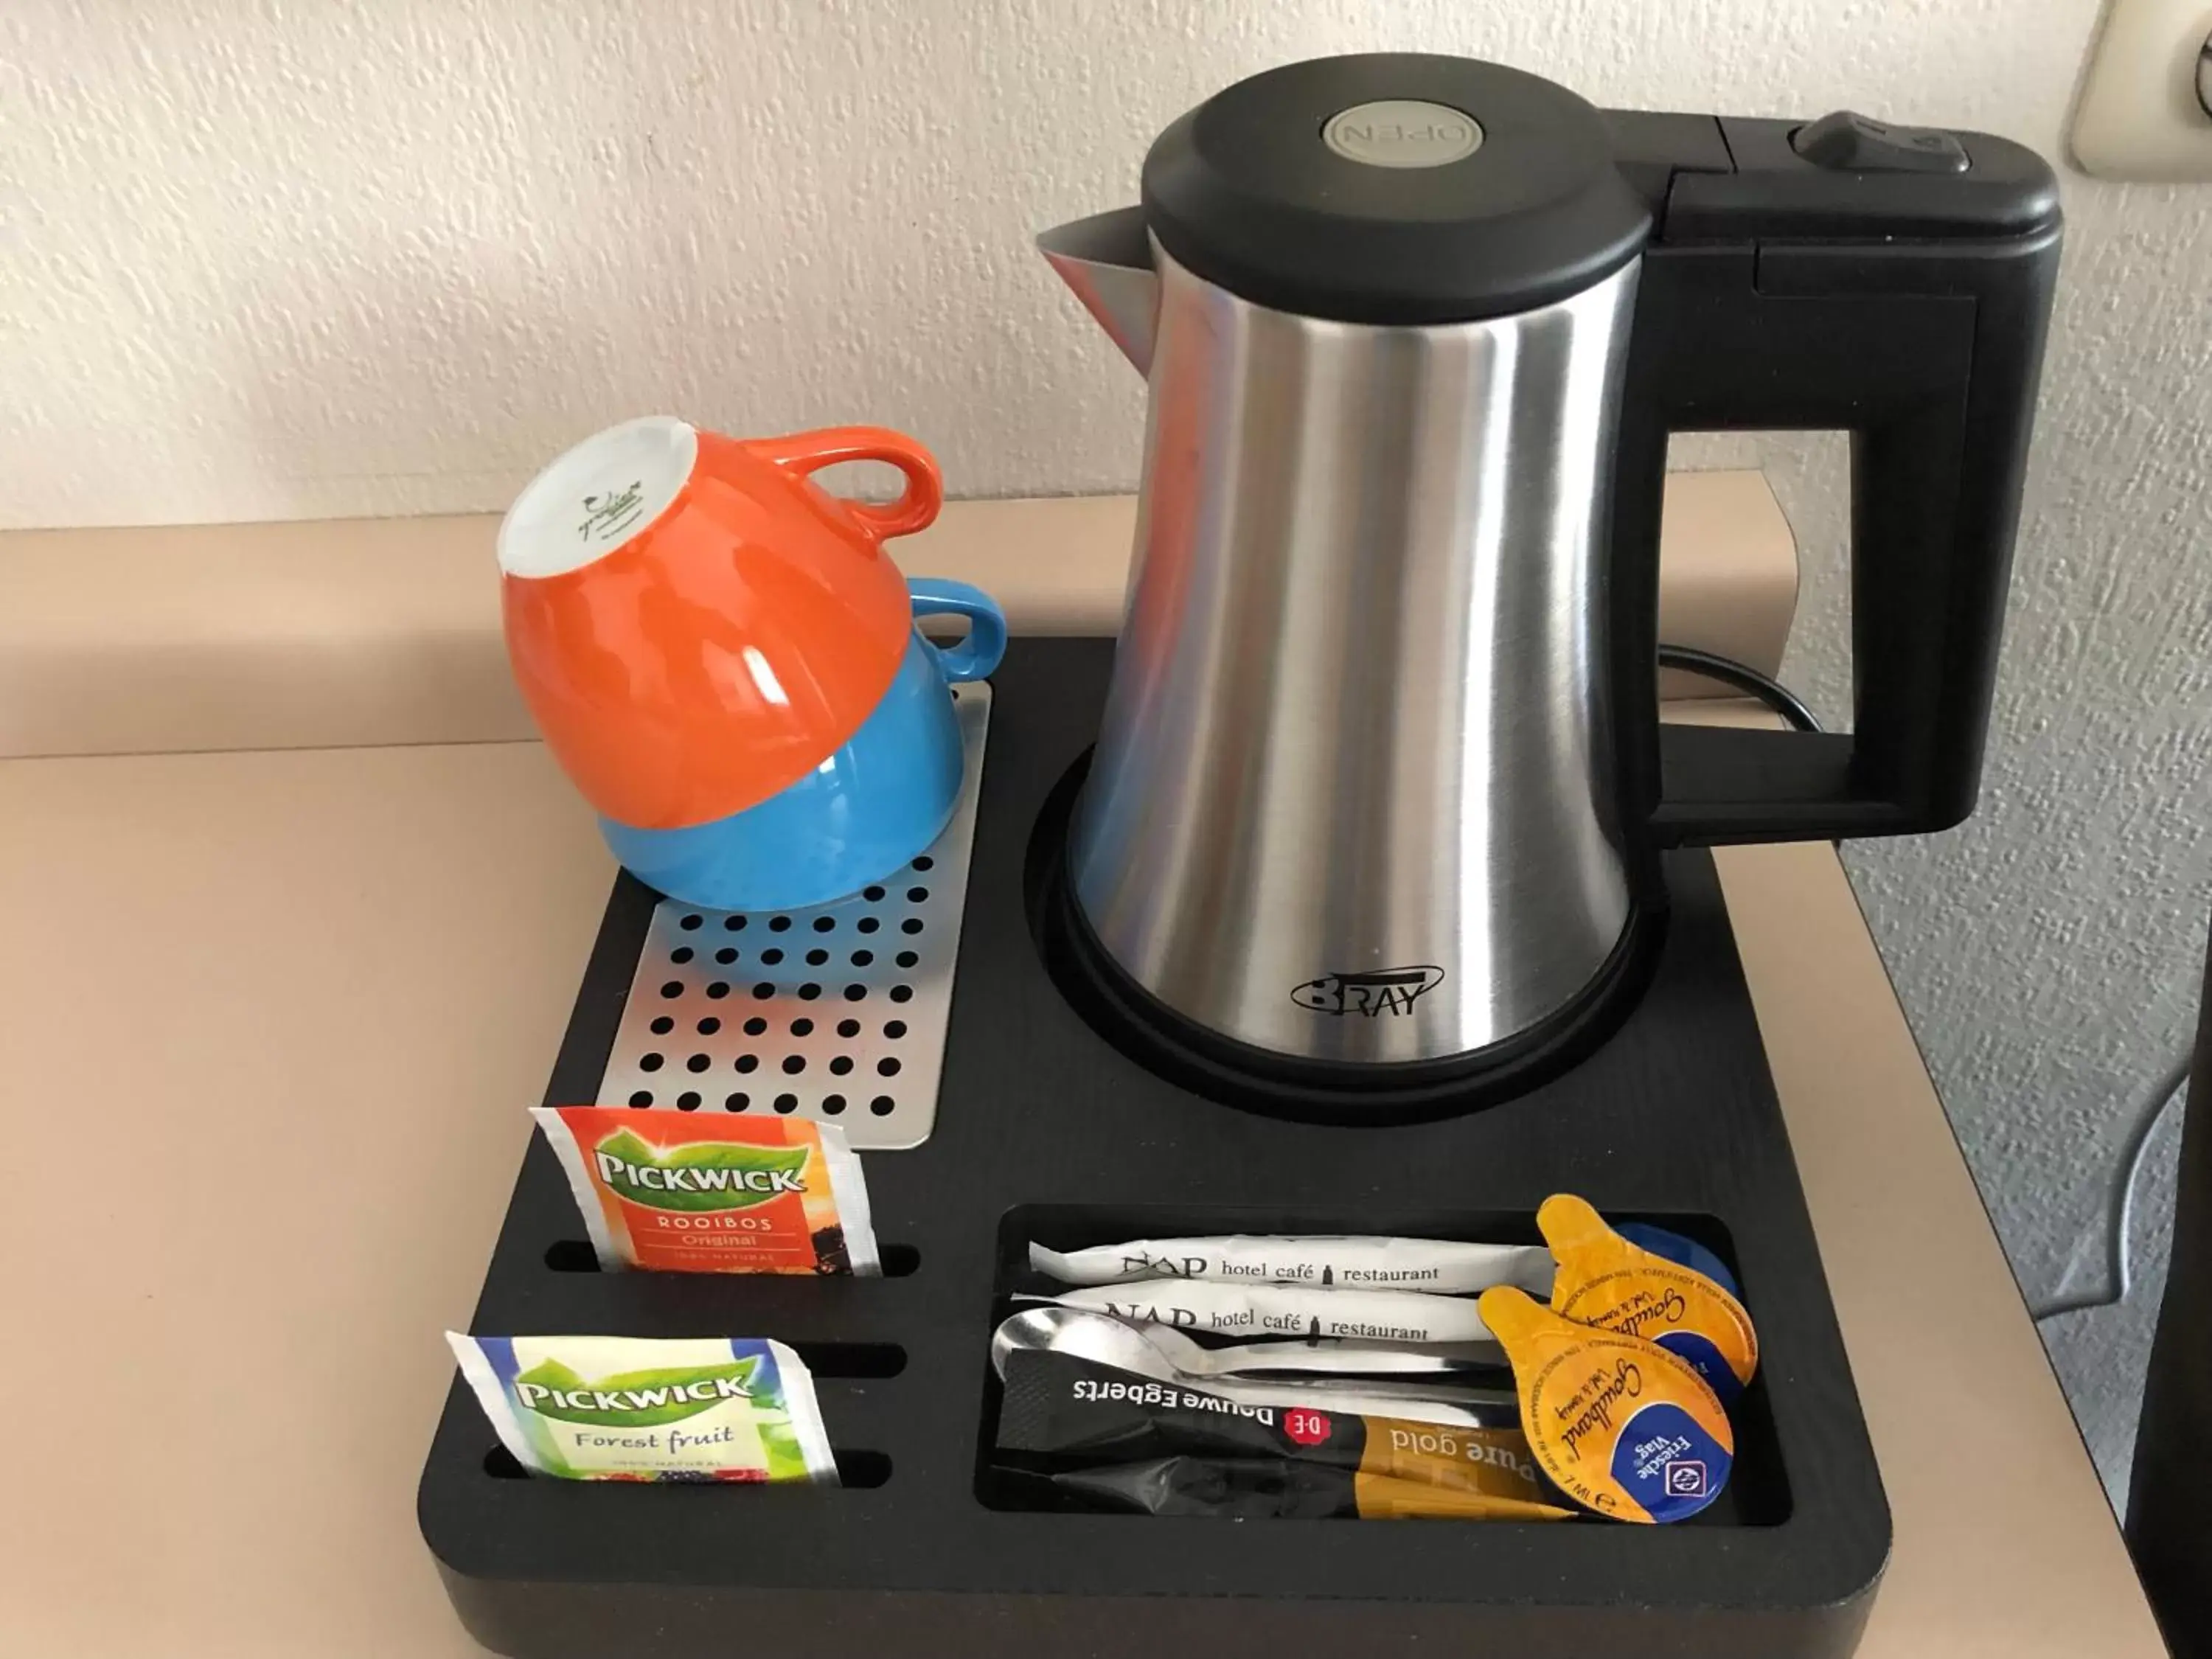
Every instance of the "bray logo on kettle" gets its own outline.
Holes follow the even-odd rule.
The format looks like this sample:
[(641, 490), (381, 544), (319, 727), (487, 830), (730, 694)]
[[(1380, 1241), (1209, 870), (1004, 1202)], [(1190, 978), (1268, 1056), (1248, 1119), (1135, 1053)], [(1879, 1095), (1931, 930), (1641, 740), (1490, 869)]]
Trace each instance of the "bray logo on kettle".
[(1357, 1015), (1368, 1018), (1410, 1012), (1417, 1000), (1444, 979), (1444, 969), (1434, 965), (1417, 965), (1358, 972), (1327, 975), (1297, 987), (1291, 993), (1292, 1000), (1304, 1009), (1333, 1015)]

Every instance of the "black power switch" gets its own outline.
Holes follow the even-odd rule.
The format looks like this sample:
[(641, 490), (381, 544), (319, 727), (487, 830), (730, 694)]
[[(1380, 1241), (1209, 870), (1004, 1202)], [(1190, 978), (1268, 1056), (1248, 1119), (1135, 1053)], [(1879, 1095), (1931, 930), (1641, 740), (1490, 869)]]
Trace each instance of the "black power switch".
[(1968, 170), (1970, 160), (1955, 134), (1942, 130), (1899, 126), (1880, 122), (1850, 111), (1838, 111), (1804, 125), (1791, 138), (1792, 148), (1807, 161), (1823, 168), (1850, 171), (1959, 173)]

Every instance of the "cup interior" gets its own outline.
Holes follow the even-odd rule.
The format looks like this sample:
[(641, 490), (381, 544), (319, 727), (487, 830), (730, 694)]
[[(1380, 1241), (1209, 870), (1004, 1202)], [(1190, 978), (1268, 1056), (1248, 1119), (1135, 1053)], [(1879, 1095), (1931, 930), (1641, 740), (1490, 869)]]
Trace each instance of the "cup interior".
[(563, 453), (542, 470), (522, 491), (503, 520), (497, 539), (497, 557), (504, 575), (539, 580), (580, 568), (615, 551), (647, 528), (669, 507), (691, 476), (697, 455), (697, 433), (689, 423), (671, 416), (647, 416), (600, 431)]

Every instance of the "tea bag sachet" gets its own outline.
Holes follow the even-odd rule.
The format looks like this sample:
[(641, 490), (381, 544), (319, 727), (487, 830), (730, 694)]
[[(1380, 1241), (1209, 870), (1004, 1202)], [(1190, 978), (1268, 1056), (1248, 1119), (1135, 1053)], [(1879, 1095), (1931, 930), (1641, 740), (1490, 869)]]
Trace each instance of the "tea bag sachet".
[(684, 1272), (873, 1275), (881, 1271), (860, 1164), (839, 1128), (795, 1118), (754, 1119), (592, 1106), (533, 1109), (532, 1115), (562, 1165), (602, 1269), (638, 1268)]
[(567, 1479), (653, 1481), (837, 1482), (836, 1468), (806, 1368), (789, 1348), (773, 1340), (733, 1338), (653, 1340), (606, 1336), (477, 1336), (447, 1334), (461, 1370), (507, 1449), (528, 1470)]

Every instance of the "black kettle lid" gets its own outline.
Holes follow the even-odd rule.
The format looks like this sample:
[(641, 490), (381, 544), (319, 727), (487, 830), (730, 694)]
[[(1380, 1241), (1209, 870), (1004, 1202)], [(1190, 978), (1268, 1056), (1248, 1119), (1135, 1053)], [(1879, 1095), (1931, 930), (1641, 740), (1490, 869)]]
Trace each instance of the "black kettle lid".
[(1443, 55), (1371, 54), (1315, 59), (1264, 72), (1228, 88), (1173, 123), (1152, 146), (1142, 172), (1146, 225), (1173, 258), (1190, 271), (1255, 304), (1310, 316), (1369, 324), (1425, 325), (1497, 317), (1548, 304), (1589, 286), (1635, 258), (1649, 234), (1650, 211), (1618, 169), (1605, 123), (1592, 105), (1555, 83), (1505, 66)]

